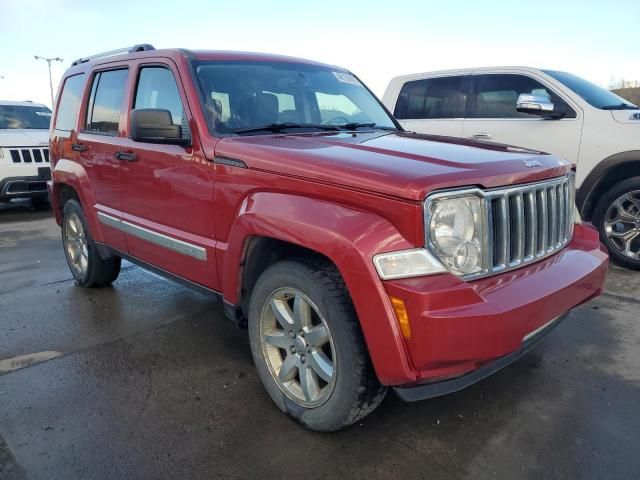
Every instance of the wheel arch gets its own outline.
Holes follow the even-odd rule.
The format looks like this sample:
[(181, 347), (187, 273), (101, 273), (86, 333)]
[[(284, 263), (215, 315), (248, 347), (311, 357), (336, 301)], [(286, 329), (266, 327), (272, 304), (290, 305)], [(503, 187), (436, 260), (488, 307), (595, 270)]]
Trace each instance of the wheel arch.
[(56, 221), (60, 226), (62, 222), (62, 210), (66, 201), (71, 198), (75, 198), (81, 204), (93, 238), (98, 241), (102, 241), (102, 231), (93, 206), (96, 203), (88, 176), (84, 168), (79, 163), (65, 159), (61, 159), (56, 163), (55, 168), (52, 172), (52, 180), (51, 201)]
[(373, 364), (379, 379), (385, 384), (409, 382), (416, 377), (409, 363), (401, 333), (393, 319), (394, 315), (382, 283), (379, 279), (372, 261), (372, 256), (381, 251), (399, 250), (413, 247), (389, 221), (373, 213), (311, 198), (278, 193), (260, 192), (247, 197), (231, 228), (224, 257), (220, 263), (225, 309), (236, 308), (245, 311), (250, 292), (259, 276), (267, 267), (280, 259), (303, 255), (312, 255), (324, 257), (334, 264), (343, 278), (348, 292), (353, 301)]
[(614, 185), (620, 181), (635, 176), (640, 176), (640, 150), (634, 150), (615, 154), (606, 158), (597, 164), (595, 168), (591, 170), (583, 182), (577, 193), (576, 200), (577, 206), (583, 219), (591, 221), (599, 198)]

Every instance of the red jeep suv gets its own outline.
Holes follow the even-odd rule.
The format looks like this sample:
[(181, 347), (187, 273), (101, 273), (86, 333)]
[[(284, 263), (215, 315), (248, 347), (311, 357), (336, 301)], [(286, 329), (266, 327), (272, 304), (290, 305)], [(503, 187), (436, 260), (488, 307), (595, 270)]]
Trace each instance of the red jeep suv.
[[(223, 299), (225, 314), (240, 326), (246, 325), (254, 361), (265, 388), (279, 408), (313, 430), (333, 431), (363, 418), (381, 402), (389, 386), (405, 401), (419, 400), (457, 391), (495, 372), (526, 352), (573, 308), (601, 293), (608, 263), (595, 230), (580, 223), (574, 208), (574, 174), (570, 164), (547, 154), (508, 146), (407, 133), (355, 75), (342, 68), (284, 56), (218, 51), (156, 50), (148, 44), (125, 49), (76, 60), (65, 74), (58, 95), (50, 139), (52, 174), (49, 189), (69, 266), (79, 287), (107, 286), (117, 278), (122, 258)], [(439, 102), (427, 94), (410, 98), (408, 103)]]

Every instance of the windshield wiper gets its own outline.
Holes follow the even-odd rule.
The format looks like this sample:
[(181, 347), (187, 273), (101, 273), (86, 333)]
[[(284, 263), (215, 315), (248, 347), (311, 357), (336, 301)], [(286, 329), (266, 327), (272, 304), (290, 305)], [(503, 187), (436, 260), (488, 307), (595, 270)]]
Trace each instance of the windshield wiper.
[(366, 123), (352, 122), (348, 123), (336, 125), (338, 128), (346, 130), (356, 130), (359, 128), (374, 128), (384, 130), (398, 130), (393, 127), (385, 127), (379, 126), (375, 123), (371, 122)]
[(638, 109), (638, 107), (634, 105), (625, 103), (621, 103), (616, 105), (611, 105), (601, 106), (600, 109), (607, 110), (634, 110)]
[(235, 129), (231, 131), (238, 134), (265, 131), (276, 133), (289, 129), (317, 129), (329, 131), (340, 131), (340, 126), (316, 124), (301, 124), (290, 122), (279, 122), (255, 127)]

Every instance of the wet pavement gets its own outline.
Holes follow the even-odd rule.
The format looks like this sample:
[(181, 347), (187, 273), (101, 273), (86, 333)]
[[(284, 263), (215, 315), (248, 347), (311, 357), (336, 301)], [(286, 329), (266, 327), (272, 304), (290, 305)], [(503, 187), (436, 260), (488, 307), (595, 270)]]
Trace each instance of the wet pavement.
[(218, 302), (128, 264), (110, 289), (79, 290), (70, 279), (52, 213), (16, 208), (0, 211), (0, 479), (143, 478), (303, 478), (532, 479), (640, 478), (640, 328), (639, 273), (613, 268), (605, 295), (577, 309), (532, 352), (487, 380), (452, 396), (406, 405), (390, 393), (378, 410), (355, 426), (338, 433), (320, 434), (307, 431), (280, 413), (265, 393), (253, 368), (246, 333), (225, 320)]

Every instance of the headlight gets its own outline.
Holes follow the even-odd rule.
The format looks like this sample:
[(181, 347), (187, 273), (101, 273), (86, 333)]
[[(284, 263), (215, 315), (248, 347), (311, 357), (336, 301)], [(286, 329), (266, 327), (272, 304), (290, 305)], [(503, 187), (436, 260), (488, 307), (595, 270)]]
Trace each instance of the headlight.
[(379, 254), (373, 257), (374, 264), (379, 275), (383, 280), (387, 280), (420, 276), (444, 272), (448, 270), (426, 249), (419, 248), (415, 249)]
[(4, 157), (3, 152), (1, 147), (0, 149), (0, 159), (2, 159)]
[(483, 199), (473, 194), (443, 197), (432, 199), (428, 205), (428, 220), (429, 244), (448, 269), (456, 274), (465, 275), (481, 272), (485, 269), (481, 261), (484, 257), (483, 246), (484, 233), (483, 228)]

